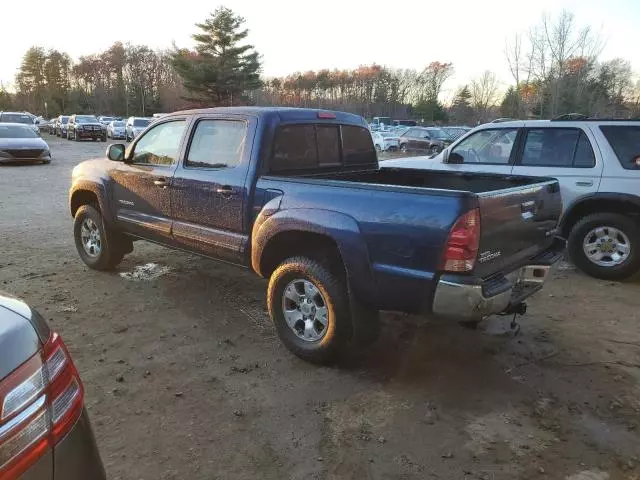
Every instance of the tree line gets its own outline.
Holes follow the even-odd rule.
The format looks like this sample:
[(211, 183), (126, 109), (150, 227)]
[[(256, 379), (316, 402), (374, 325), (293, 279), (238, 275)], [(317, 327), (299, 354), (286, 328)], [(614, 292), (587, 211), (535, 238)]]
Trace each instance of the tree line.
[(72, 112), (147, 116), (153, 113), (202, 106), (220, 106), (254, 104), (339, 109), (366, 116), (391, 116), (397, 118), (413, 118), (426, 122), (447, 122), (472, 125), (500, 116), (516, 118), (547, 118), (569, 112), (625, 118), (640, 116), (640, 82), (635, 82), (630, 62), (619, 58), (604, 62), (599, 61), (603, 43), (590, 28), (578, 28), (572, 14), (564, 12), (555, 19), (544, 16), (539, 24), (506, 42), (505, 59), (513, 78), (513, 84), (505, 89), (493, 72), (486, 71), (457, 89), (448, 105), (442, 104), (443, 89), (455, 71), (453, 63), (432, 61), (422, 69), (394, 69), (375, 64), (350, 69), (298, 72), (282, 77), (264, 78), (261, 74), (261, 58), (254, 46), (247, 43), (248, 30), (243, 27), (244, 19), (226, 7), (220, 7), (202, 23), (197, 24), (198, 32), (192, 36), (196, 45), (193, 49), (175, 47), (161, 52), (143, 45), (115, 43), (105, 52), (80, 57), (75, 64), (67, 53), (32, 46), (25, 54), (16, 77), (14, 94), (0, 87), (0, 110), (19, 109), (50, 116)]

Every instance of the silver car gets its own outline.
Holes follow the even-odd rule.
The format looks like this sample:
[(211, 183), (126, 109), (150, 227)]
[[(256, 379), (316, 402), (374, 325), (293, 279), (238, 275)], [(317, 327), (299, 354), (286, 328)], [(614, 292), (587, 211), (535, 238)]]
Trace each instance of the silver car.
[(105, 473), (84, 404), (84, 387), (70, 355), (60, 336), (52, 330), (41, 316), (22, 301), (0, 292), (0, 479), (43, 480), (105, 480)]
[(122, 120), (115, 120), (110, 122), (107, 126), (107, 137), (113, 139), (126, 139), (126, 122)]
[(126, 141), (132, 141), (151, 123), (152, 119), (144, 117), (129, 117), (126, 124), (126, 128), (125, 133)]

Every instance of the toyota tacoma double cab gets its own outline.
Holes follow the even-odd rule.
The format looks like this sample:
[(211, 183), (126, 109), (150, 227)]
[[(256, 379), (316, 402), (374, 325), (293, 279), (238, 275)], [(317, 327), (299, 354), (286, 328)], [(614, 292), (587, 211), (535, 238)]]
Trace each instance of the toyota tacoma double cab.
[(554, 179), (484, 174), (428, 173), (420, 170), (380, 168), (367, 124), (359, 115), (311, 109), (232, 107), (176, 112), (155, 121), (128, 146), (116, 143), (107, 148), (107, 158), (85, 161), (74, 168), (69, 198), (76, 248), (82, 260), (92, 269), (112, 270), (133, 247), (133, 241), (140, 239), (250, 268), (268, 281), (267, 307), (281, 341), (297, 356), (312, 362), (330, 362), (351, 345), (368, 343), (377, 335), (379, 310), (431, 313), (473, 323), (493, 314), (521, 312), (524, 300), (540, 289), (564, 251), (564, 243), (555, 237), (562, 206), (558, 182)]

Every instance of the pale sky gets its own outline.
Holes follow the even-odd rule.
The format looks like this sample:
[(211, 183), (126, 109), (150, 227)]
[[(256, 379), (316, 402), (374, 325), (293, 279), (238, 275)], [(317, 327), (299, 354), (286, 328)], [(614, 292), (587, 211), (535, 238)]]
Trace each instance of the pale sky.
[(377, 0), (228, 0), (224, 2), (197, 0), (151, 0), (78, 2), (73, 9), (69, 3), (47, 0), (0, 0), (2, 4), (0, 62), (0, 83), (12, 84), (23, 53), (31, 46), (36, 45), (68, 52), (75, 60), (81, 55), (103, 51), (116, 41), (146, 44), (153, 48), (169, 48), (174, 41), (180, 46), (193, 46), (190, 35), (196, 32), (194, 24), (202, 20), (219, 5), (223, 4), (245, 17), (250, 33), (249, 40), (262, 55), (264, 75), (268, 77), (313, 69), (354, 68), (359, 65), (375, 63), (391, 67), (420, 69), (432, 61), (454, 62), (455, 75), (447, 86), (450, 90), (489, 69), (496, 73), (505, 87), (511, 80), (504, 55), (505, 39), (537, 23), (544, 12), (555, 15), (564, 8), (574, 13), (577, 25), (591, 27), (600, 32), (606, 43), (600, 59), (620, 57), (630, 60), (636, 73), (640, 73), (640, 45), (638, 27), (640, 23), (640, 0), (537, 0), (533, 1), (485, 0), (389, 0), (385, 2)]

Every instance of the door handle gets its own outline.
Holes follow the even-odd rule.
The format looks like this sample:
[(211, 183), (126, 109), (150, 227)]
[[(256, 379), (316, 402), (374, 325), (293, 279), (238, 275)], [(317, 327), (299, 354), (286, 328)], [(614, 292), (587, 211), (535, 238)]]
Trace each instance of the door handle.
[(234, 192), (233, 188), (231, 186), (227, 185), (223, 185), (215, 189), (215, 192), (224, 196), (228, 196), (233, 194)]
[(589, 186), (593, 186), (594, 182), (591, 180), (587, 181), (576, 181), (576, 185), (579, 186), (583, 186), (587, 187)]
[(158, 178), (154, 180), (153, 179), (153, 184), (160, 187), (166, 188), (167, 184), (167, 179), (165, 178)]

